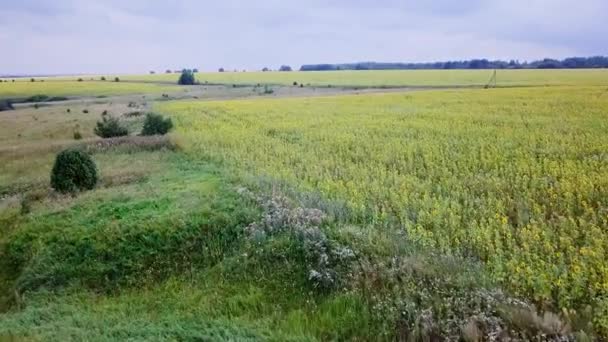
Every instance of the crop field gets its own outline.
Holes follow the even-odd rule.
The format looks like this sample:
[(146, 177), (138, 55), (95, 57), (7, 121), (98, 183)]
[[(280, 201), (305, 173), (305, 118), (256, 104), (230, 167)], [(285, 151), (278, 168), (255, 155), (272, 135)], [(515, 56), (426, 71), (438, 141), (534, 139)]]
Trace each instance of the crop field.
[(39, 80), (35, 82), (21, 80), (17, 82), (4, 82), (0, 83), (0, 99), (7, 98), (19, 98), (43, 94), (49, 96), (102, 96), (132, 94), (147, 94), (145, 93), (157, 94), (179, 90), (179, 87), (171, 85), (146, 84), (140, 83), (88, 81), (79, 82), (75, 81), (54, 81), (50, 80), (43, 82)]
[(599, 87), (555, 87), (540, 88), (450, 91), (323, 98), (218, 102), (177, 102), (159, 105), (159, 110), (176, 118), (182, 146), (191, 153), (200, 154), (250, 174), (272, 178), (306, 192), (316, 192), (321, 197), (344, 205), (333, 214), (365, 229), (389, 228), (402, 231), (419, 244), (448, 253), (473, 256), (486, 264), (493, 278), (519, 295), (530, 298), (544, 306), (556, 306), (560, 309), (580, 309), (590, 304), (597, 310), (596, 323), (606, 328), (608, 320), (608, 265), (608, 138), (608, 94)]
[[(485, 86), (492, 76), (492, 70), (394, 70), (392, 71), (339, 71), (317, 72), (229, 72), (199, 73), (195, 76), (201, 83), (232, 84), (272, 84), (291, 85), (295, 82), (306, 85), (317, 86), (379, 87), (432, 86)], [(504, 87), (515, 86), (577, 85), (608, 85), (608, 71), (604, 70), (497, 70), (497, 84)], [(134, 81), (167, 82), (176, 82), (179, 74), (156, 74), (154, 75), (120, 75), (121, 79)]]
[[(74, 81), (58, 78), (0, 83), (0, 98), (21, 98), (34, 95), (71, 97), (47, 103), (21, 103), (0, 113), (0, 340), (116, 340), (369, 341), (482, 340), (501, 335), (516, 340), (600, 340), (608, 337), (608, 82), (605, 71), (529, 70), (498, 73), (498, 89), (452, 87), (456, 85), (483, 85), (491, 71), (292, 72), (200, 74), (227, 86), (179, 86), (170, 84), (176, 75), (121, 76), (121, 82)], [(58, 152), (73, 148), (88, 153), (97, 166), (99, 181), (93, 190), (62, 194), (50, 187), (50, 174)], [(165, 136), (141, 136), (147, 111), (171, 118), (175, 127)], [(105, 115), (116, 118), (127, 136), (101, 138), (93, 130)], [(339, 84), (358, 87), (432, 85), (447, 89), (349, 89)], [(273, 83), (272, 87), (241, 87), (230, 84)], [(311, 87), (294, 87), (293, 81), (311, 83)]]

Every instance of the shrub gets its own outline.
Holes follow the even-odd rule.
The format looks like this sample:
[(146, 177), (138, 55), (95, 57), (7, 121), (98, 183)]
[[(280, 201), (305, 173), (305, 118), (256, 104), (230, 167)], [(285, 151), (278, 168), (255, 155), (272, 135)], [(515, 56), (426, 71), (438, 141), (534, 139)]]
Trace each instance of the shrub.
[(82, 134), (78, 131), (74, 131), (73, 136), (74, 139), (77, 140), (81, 140), (82, 138)]
[(161, 114), (148, 113), (146, 116), (143, 128), (141, 134), (145, 136), (156, 135), (164, 135), (173, 128), (173, 124), (170, 118), (164, 118)]
[(113, 117), (108, 115), (102, 115), (102, 121), (98, 121), (96, 127), (94, 131), (97, 136), (104, 138), (110, 138), (114, 137), (125, 136), (129, 134), (127, 127), (122, 126), (118, 118)]
[(31, 77), (30, 82), (35, 82), (35, 80), (36, 79), (32, 78)]
[(296, 81), (294, 81), (293, 84), (293, 86), (298, 86), (298, 82)]
[(292, 68), (290, 66), (286, 65), (282, 65), (279, 70), (279, 71), (286, 72), (291, 72), (292, 70)]
[(88, 114), (89, 112), (89, 110), (88, 109), (84, 109), (83, 112), (84, 114)]
[(168, 69), (165, 71), (165, 73), (170, 74), (172, 73), (172, 71)]
[(67, 110), (66, 108), (66, 112), (69, 113), (71, 112), (71, 109), (68, 108)]
[(225, 69), (224, 68), (220, 68), (219, 67), (218, 72), (221, 72), (219, 73), (225, 72)]
[(195, 83), (195, 77), (193, 71), (188, 69), (184, 69), (182, 72), (178, 82), (179, 85), (194, 85)]
[(95, 164), (90, 155), (80, 150), (72, 149), (68, 149), (59, 153), (56, 158), (51, 174), (51, 186), (57, 191), (64, 193), (93, 189), (98, 181), (97, 169)]
[(101, 79), (101, 81), (106, 81), (106, 80), (105, 76), (102, 76)]
[(120, 81), (119, 77), (115, 77), (114, 81), (116, 82), (120, 82)]
[(76, 81), (81, 82), (84, 80), (82, 78), (77, 78), (79, 79)]

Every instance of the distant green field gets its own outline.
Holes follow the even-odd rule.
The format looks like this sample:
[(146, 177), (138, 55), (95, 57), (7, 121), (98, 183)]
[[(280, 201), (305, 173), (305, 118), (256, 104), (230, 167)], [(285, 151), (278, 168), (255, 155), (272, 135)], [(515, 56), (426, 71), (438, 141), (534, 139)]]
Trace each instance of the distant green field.
[[(198, 73), (196, 77), (199, 82), (212, 84), (245, 85), (266, 84), (285, 85), (302, 84), (306, 86), (373, 87), (454, 87), (485, 86), (493, 76), (493, 70), (384, 70), (380, 71), (275, 72), (212, 72)], [(126, 75), (82, 75), (86, 82), (75, 82), (80, 76), (69, 76), (41, 78), (47, 82), (68, 81), (62, 86), (56, 86), (58, 96), (69, 93), (80, 94), (94, 91), (98, 94), (140, 93), (158, 90), (159, 89), (142, 85), (124, 85), (125, 82), (168, 83), (177, 83), (180, 74), (168, 73), (156, 74)], [(525, 86), (608, 85), (608, 69), (560, 69), (558, 70), (497, 70), (497, 87)], [(0, 97), (11, 90), (11, 85), (18, 84), (28, 90), (43, 85), (29, 82), (28, 79), (18, 79), (14, 82), (0, 84)], [(98, 82), (102, 76), (110, 80), (117, 76), (123, 81), (119, 85), (109, 81), (105, 83), (89, 81), (94, 78)], [(22, 88), (13, 92), (24, 92)]]
[[(414, 86), (479, 86), (487, 84), (492, 76), (493, 70), (388, 70), (386, 71), (339, 71), (317, 72), (251, 72), (197, 73), (197, 79), (202, 83), (206, 82), (225, 84), (255, 84), (259, 83), (289, 85), (294, 83), (317, 86), (356, 86), (379, 87)], [(596, 69), (577, 70), (498, 70), (497, 75), (497, 86), (562, 85), (608, 85), (608, 70)], [(177, 82), (178, 74), (156, 74), (154, 75), (120, 75), (121, 79), (135, 81), (154, 81)]]
[(100, 82), (86, 81), (82, 82), (72, 81), (50, 81), (38, 82), (25, 81), (0, 83), (0, 98), (9, 98), (24, 97), (36, 95), (59, 96), (103, 96), (129, 94), (158, 93), (174, 91), (179, 90), (178, 86), (139, 83), (115, 82)]

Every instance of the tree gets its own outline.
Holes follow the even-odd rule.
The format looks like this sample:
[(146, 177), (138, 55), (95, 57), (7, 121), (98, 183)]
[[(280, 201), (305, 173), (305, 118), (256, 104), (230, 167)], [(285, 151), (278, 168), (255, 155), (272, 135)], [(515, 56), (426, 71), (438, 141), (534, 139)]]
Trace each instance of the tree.
[(51, 174), (51, 186), (58, 192), (66, 193), (93, 189), (98, 181), (97, 168), (90, 155), (81, 150), (73, 149), (68, 149), (59, 153), (56, 158)]
[(267, 72), (270, 71), (268, 67), (264, 67), (262, 70), (263, 72)]
[(224, 68), (220, 68), (219, 67), (218, 72), (221, 72), (219, 73), (225, 72), (225, 69)]
[(200, 71), (196, 68), (195, 67), (192, 71), (194, 72), (192, 73), (197, 73)]
[(148, 113), (146, 116), (141, 134), (145, 136), (156, 135), (163, 135), (167, 133), (172, 129), (173, 125), (171, 118), (164, 118), (161, 114)]
[(196, 83), (195, 80), (195, 76), (192, 70), (186, 69), (184, 69), (178, 81), (179, 86), (180, 85), (193, 85)]
[(292, 70), (292, 68), (290, 66), (286, 65), (282, 65), (279, 70), (279, 71), (284, 72), (291, 72)]
[(168, 69), (164, 72), (167, 74), (171, 74), (173, 72), (169, 69)]
[(150, 74), (154, 74), (157, 72), (153, 71), (149, 71)]

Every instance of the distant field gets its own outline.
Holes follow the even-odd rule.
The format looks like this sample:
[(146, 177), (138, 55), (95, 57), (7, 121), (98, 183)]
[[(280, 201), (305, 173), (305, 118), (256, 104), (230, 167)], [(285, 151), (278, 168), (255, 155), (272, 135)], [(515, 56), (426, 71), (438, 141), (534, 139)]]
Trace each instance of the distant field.
[[(183, 146), (188, 150), (260, 177), (268, 177), (287, 183), (301, 191), (317, 193), (323, 198), (347, 205), (348, 213), (334, 212), (353, 223), (402, 230), (415, 241), (446, 252), (478, 257), (485, 262), (494, 278), (520, 295), (561, 308), (581, 308), (590, 303), (606, 310), (608, 303), (594, 301), (608, 295), (608, 218), (608, 154), (608, 95), (602, 87), (553, 87), (547, 88), (442, 91), (319, 98), (217, 102), (177, 102), (160, 104), (158, 109), (174, 116)], [(572, 73), (594, 77), (593, 73)]]
[[(404, 86), (479, 86), (487, 84), (492, 75), (493, 70), (399, 70), (397, 71), (342, 71), (320, 72), (246, 72), (202, 73), (197, 74), (197, 79), (202, 83), (206, 82), (225, 84), (255, 84), (259, 83), (291, 85), (295, 82), (306, 85), (319, 86), (356, 86), (379, 87)], [(583, 70), (498, 70), (497, 76), (497, 86), (564, 85), (608, 85), (608, 70), (601, 69)], [(121, 79), (128, 80), (177, 82), (179, 74), (158, 74), (154, 75), (120, 75)]]
[(165, 92), (175, 91), (181, 89), (177, 86), (139, 83), (88, 81), (81, 82), (73, 81), (53, 81), (49, 80), (44, 82), (37, 81), (33, 82), (23, 80), (16, 82), (4, 82), (0, 83), (0, 99), (5, 98), (14, 98), (31, 96), (36, 95), (59, 96), (104, 96), (130, 94), (135, 94), (154, 93), (159, 94)]

